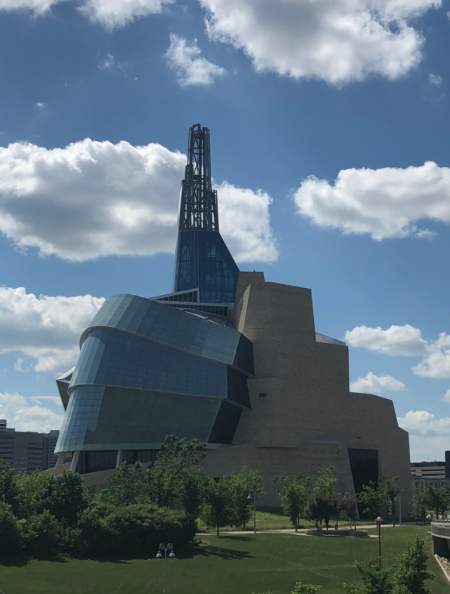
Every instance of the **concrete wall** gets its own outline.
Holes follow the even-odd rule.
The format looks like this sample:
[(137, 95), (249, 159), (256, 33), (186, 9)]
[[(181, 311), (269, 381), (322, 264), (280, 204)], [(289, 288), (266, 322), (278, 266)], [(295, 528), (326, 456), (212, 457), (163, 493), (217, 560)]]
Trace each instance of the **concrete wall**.
[(236, 328), (253, 341), (255, 362), (255, 377), (248, 380), (252, 410), (244, 410), (232, 446), (210, 451), (204, 463), (205, 469), (214, 476), (237, 471), (244, 465), (261, 472), (266, 493), (259, 503), (266, 505), (280, 505), (272, 481), (276, 476), (300, 473), (313, 477), (323, 468), (331, 464), (336, 466), (338, 479), (337, 491), (355, 496), (347, 448), (377, 449), (379, 453), (379, 471), (390, 476), (398, 476), (403, 489), (402, 500), (404, 514), (411, 495), (411, 485), (408, 434), (398, 426), (392, 401), (376, 396), (349, 392), (348, 348), (344, 346), (316, 342), (311, 290), (307, 289), (266, 282), (262, 273), (240, 273), (233, 323)]

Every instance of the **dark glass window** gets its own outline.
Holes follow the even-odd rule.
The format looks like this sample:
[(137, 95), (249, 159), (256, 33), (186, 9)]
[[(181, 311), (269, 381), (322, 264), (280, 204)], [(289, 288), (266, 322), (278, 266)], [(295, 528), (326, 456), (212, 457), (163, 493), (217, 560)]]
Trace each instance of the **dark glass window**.
[(227, 394), (229, 399), (247, 407), (251, 408), (247, 382), (247, 376), (231, 368), (227, 368)]
[(175, 273), (175, 285), (174, 289), (176, 292), (199, 288), (199, 301), (203, 303), (219, 303), (234, 302), (239, 272), (238, 268), (219, 232), (198, 230), (180, 231), (178, 239)]
[(363, 449), (349, 448), (348, 452), (354, 485), (355, 493), (361, 492), (364, 485), (367, 485), (370, 481), (377, 482), (379, 477), (378, 466), (378, 450), (372, 449)]

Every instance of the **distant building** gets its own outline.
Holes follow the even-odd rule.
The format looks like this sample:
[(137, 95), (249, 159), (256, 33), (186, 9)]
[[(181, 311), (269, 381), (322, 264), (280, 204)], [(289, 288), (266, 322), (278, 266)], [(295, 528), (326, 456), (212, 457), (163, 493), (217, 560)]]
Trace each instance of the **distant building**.
[(6, 420), (2, 419), (0, 422), (0, 458), (13, 466), (16, 472), (24, 472), (28, 474), (38, 470), (46, 470), (55, 466), (57, 457), (54, 453), (57, 440), (59, 436), (59, 431), (53, 430), (48, 433), (28, 432), (23, 432), (17, 431), (13, 428), (8, 428)]
[[(450, 478), (448, 475), (447, 462), (439, 461), (424, 462), (411, 463), (411, 475), (413, 479), (413, 483), (416, 485), (418, 484), (423, 487), (427, 487), (430, 486), (435, 488), (446, 487), (450, 488)], [(448, 455), (450, 452), (446, 452), (446, 460)]]

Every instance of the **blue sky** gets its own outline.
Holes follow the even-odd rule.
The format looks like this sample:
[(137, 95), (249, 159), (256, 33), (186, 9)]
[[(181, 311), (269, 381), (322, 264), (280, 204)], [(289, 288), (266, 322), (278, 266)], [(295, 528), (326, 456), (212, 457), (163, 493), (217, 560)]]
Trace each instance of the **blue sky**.
[(198, 122), (211, 128), (213, 177), (218, 188), (222, 232), (242, 270), (263, 270), (268, 280), (312, 288), (317, 331), (347, 341), (350, 348), (350, 372), (353, 389), (393, 398), (401, 426), (409, 430), (413, 460), (443, 458), (444, 449), (450, 449), (450, 328), (448, 256), (450, 245), (449, 95), (450, 3), (443, 0), (323, 0), (313, 3), (302, 0), (81, 0), (0, 0), (0, 240), (1, 262), (0, 321), (0, 414), (18, 429), (57, 429), (62, 415), (54, 379), (76, 360), (77, 338), (104, 299), (117, 291), (149, 296), (171, 291), (177, 204), (189, 126)]

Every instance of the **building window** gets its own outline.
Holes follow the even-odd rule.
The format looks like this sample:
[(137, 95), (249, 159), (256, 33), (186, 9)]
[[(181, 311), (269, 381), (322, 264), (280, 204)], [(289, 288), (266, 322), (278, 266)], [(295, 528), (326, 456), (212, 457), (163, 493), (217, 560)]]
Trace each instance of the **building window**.
[(265, 398), (267, 397), (267, 393), (263, 392), (261, 393), (259, 393), (259, 398)]

